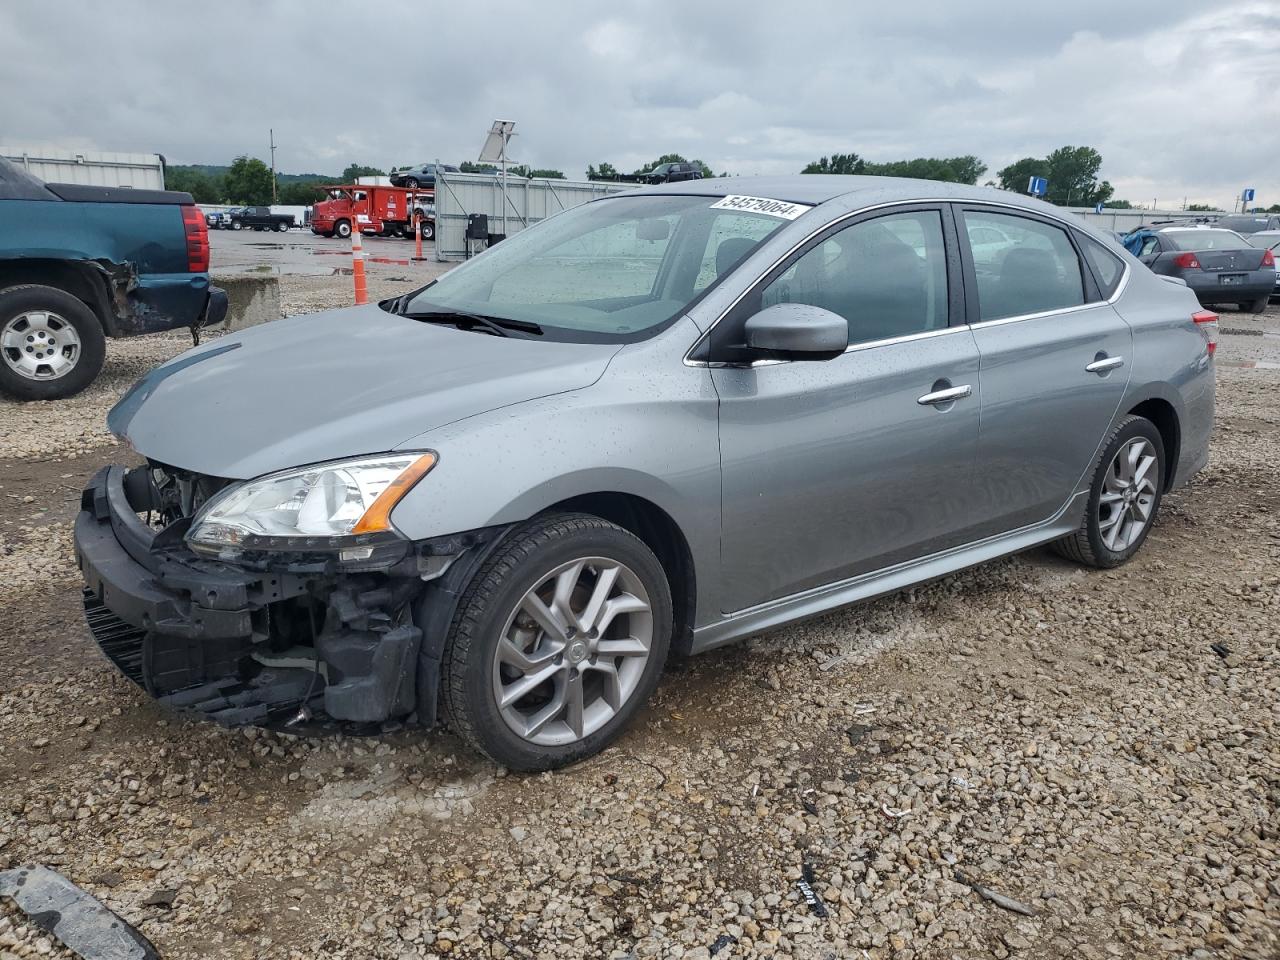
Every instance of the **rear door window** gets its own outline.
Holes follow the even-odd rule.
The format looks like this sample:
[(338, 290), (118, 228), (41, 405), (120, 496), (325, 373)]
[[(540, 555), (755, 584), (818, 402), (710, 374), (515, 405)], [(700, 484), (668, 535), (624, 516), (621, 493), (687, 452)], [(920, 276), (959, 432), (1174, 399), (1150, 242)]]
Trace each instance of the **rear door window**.
[[(1029, 217), (971, 209), (963, 211), (963, 220), (976, 273), (980, 320), (987, 321), (1063, 309), (1084, 304), (1085, 298), (1081, 263), (1065, 229)], [(993, 245), (973, 237), (987, 238), (986, 229), (995, 230), (1006, 238), (1006, 243)]]
[(1102, 244), (1082, 234), (1076, 234), (1081, 248), (1093, 271), (1102, 299), (1107, 300), (1114, 294), (1120, 283), (1124, 270), (1124, 261)]

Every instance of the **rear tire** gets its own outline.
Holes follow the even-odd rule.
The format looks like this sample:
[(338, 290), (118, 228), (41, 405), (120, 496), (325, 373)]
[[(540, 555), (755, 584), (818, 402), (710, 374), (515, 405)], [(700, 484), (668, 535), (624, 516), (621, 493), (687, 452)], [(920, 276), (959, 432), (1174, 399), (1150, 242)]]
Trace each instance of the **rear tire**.
[(1166, 454), (1160, 433), (1152, 422), (1142, 417), (1129, 416), (1122, 419), (1112, 431), (1095, 465), (1085, 516), (1076, 532), (1052, 544), (1053, 550), (1077, 563), (1097, 568), (1111, 568), (1126, 562), (1140, 549), (1156, 520), (1163, 493)]
[(537, 771), (563, 767), (599, 752), (619, 736), (656, 687), (670, 646), (672, 609), (669, 584), (661, 564), (645, 544), (629, 532), (598, 517), (584, 514), (552, 514), (530, 520), (507, 537), (463, 591), (445, 646), (442, 665), (443, 704), (452, 725), (469, 745), (512, 770)]
[(1247, 310), (1252, 314), (1260, 314), (1266, 311), (1269, 304), (1270, 296), (1268, 295), (1254, 301), (1250, 304), (1240, 304), (1240, 310)]
[(102, 368), (105, 356), (105, 336), (99, 319), (86, 304), (63, 290), (43, 285), (20, 285), (0, 291), (0, 391), (23, 401), (44, 401), (65, 398), (80, 392), (94, 380)]
[(423, 219), (421, 226), (421, 235), (423, 240), (430, 240), (434, 239), (434, 222)]

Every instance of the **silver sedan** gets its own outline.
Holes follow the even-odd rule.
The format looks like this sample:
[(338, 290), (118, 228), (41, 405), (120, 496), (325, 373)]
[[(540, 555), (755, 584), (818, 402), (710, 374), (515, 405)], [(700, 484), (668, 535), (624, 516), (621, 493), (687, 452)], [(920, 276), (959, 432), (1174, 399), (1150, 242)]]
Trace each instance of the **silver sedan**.
[(446, 720), (472, 745), (512, 769), (548, 769), (592, 755), (619, 736), (658, 683), (664, 662), (1042, 544), (1094, 568), (1125, 563), (1145, 542), (1165, 494), (1205, 466), (1213, 417), (1216, 319), (1184, 284), (1161, 277), (1061, 209), (997, 190), (879, 178), (802, 176), (675, 183), (590, 202), (517, 234), (416, 292), (376, 305), (275, 322), (210, 342), (150, 372), (114, 408), (108, 422), (148, 463), (104, 469), (87, 489), (75, 531), (90, 624), (107, 655), (162, 702), (234, 724), (319, 720), (361, 725)]

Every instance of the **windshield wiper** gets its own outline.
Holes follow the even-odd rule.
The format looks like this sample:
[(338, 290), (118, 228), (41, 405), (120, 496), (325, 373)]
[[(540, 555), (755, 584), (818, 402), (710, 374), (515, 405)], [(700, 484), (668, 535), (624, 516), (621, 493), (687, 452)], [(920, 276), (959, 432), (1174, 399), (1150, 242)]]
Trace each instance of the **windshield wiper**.
[(542, 327), (535, 323), (460, 311), (427, 311), (425, 312), (408, 312), (403, 315), (413, 319), (431, 323), (447, 323), (467, 328), (481, 327), (497, 336), (507, 337), (514, 331), (533, 336), (543, 335)]

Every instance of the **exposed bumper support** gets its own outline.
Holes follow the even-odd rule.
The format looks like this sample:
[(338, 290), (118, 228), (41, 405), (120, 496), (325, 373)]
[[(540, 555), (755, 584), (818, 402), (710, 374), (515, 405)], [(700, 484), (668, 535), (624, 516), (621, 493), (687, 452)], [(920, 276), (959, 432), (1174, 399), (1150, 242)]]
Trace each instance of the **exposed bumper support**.
[[(293, 564), (298, 572), (250, 570), (190, 553), (182, 539), (183, 521), (157, 533), (137, 515), (150, 507), (146, 472), (108, 466), (94, 476), (82, 496), (82, 509), (75, 522), (75, 553), (86, 584), (86, 619), (103, 652), (128, 676), (161, 701), (176, 708), (197, 710), (227, 724), (259, 723), (294, 715), (304, 706), (319, 717), (365, 724), (407, 717), (417, 708), (418, 656), (423, 634), (408, 615), (430, 572), (407, 576), (403, 570), (346, 572), (335, 564)], [(462, 541), (437, 545), (441, 549), (467, 549)]]

